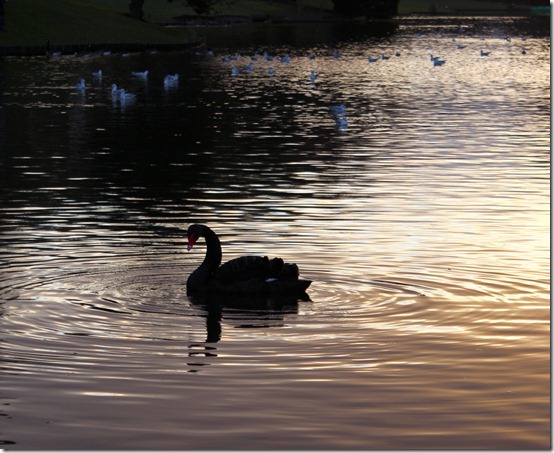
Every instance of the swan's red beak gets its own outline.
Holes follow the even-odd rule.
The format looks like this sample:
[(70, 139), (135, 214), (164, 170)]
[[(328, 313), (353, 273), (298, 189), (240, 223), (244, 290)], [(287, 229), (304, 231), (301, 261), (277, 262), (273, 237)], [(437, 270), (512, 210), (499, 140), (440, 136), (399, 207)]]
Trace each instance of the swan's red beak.
[(190, 251), (193, 247), (196, 241), (196, 239), (194, 236), (194, 234), (190, 234), (188, 238), (188, 242), (187, 251)]

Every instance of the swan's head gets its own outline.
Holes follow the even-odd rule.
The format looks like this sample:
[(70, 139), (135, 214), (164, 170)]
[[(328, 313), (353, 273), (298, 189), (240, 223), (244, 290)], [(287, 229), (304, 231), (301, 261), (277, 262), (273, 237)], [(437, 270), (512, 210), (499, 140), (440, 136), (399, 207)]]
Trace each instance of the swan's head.
[(192, 224), (194, 225), (190, 225), (187, 231), (188, 243), (187, 250), (190, 251), (199, 238), (199, 237), (203, 236), (203, 226), (198, 224)]

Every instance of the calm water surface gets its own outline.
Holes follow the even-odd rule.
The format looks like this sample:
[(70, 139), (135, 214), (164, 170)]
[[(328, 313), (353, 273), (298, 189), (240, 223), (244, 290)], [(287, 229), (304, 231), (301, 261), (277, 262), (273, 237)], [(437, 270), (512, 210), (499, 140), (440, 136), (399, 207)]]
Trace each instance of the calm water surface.
[[(542, 36), (514, 20), (466, 20), (462, 23), (402, 21), (392, 33), (355, 35), (291, 45), (282, 37), (265, 47), (214, 43), (214, 57), (189, 57), (180, 53), (14, 59), (0, 60), (0, 171), (1, 185), (0, 274), (2, 442), (5, 449), (114, 449), (269, 449), (550, 448), (549, 247), (550, 52), (548, 31)], [(203, 257), (202, 245), (187, 254), (185, 230), (193, 221), (209, 224), (222, 238), (225, 260), (245, 254), (280, 256), (299, 265), (302, 276), (313, 280), (308, 301), (273, 300), (205, 301), (187, 297), (184, 282)], [(252, 54), (266, 49), (276, 55), (290, 54), (291, 63), (258, 61), (246, 72)], [(109, 94), (112, 82), (137, 95), (134, 101), (120, 103)], [(328, 107), (345, 104), (348, 126), (337, 127)], [(179, 84), (164, 89), (163, 76), (179, 72)], [(433, 67), (429, 53), (447, 60), (443, 66)], [(224, 54), (240, 53), (239, 61), (223, 62)], [(84, 93), (74, 89), (80, 77), (87, 81)], [(130, 74), (149, 69), (147, 82)], [(101, 68), (105, 77), (96, 81), (90, 73)], [(392, 58), (369, 64), (367, 56)]]

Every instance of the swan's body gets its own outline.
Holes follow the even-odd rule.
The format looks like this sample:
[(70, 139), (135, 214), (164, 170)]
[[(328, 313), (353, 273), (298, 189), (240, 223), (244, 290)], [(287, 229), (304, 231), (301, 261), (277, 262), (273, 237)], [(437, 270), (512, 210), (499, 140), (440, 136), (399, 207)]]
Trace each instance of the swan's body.
[(187, 229), (189, 251), (200, 237), (205, 238), (207, 248), (204, 260), (198, 268), (192, 272), (187, 281), (187, 293), (199, 292), (233, 294), (303, 294), (312, 282), (308, 280), (300, 280), (298, 266), (294, 264), (284, 263), (281, 258), (268, 259), (267, 257), (251, 256), (245, 256), (231, 260), (221, 265), (222, 254), (220, 241), (216, 234), (208, 227), (204, 225), (194, 224)]

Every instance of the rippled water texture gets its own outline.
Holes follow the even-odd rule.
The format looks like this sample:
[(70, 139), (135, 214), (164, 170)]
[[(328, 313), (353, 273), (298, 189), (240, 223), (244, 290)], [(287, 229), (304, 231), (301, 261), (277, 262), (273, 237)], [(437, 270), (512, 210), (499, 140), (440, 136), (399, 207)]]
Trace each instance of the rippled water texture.
[[(2, 445), (17, 449), (189, 449), (212, 448), (271, 449), (550, 448), (549, 281), (550, 50), (548, 30), (542, 35), (522, 20), (467, 19), (460, 21), (404, 21), (375, 35), (358, 30), (274, 27), (274, 45), (255, 48), (240, 42), (240, 28), (213, 43), (214, 57), (191, 57), (180, 53), (11, 59), (0, 60), (0, 149), (2, 190), (0, 244)], [(314, 281), (308, 292), (311, 300), (200, 300), (187, 297), (184, 282), (203, 256), (203, 244), (186, 253), (185, 228), (192, 222), (208, 223), (221, 237), (225, 260), (245, 254), (280, 256), (299, 265), (302, 276)], [(249, 56), (266, 49), (275, 55), (290, 54), (291, 63), (259, 59), (248, 72)], [(135, 100), (122, 103), (109, 94), (112, 82), (137, 95)], [(348, 124), (337, 125), (328, 107), (344, 105)], [(179, 73), (179, 83), (164, 88), (164, 75)], [(132, 76), (131, 71), (150, 70), (147, 82)], [(87, 82), (83, 93), (74, 87), (81, 77)], [(447, 61), (435, 68), (430, 53)], [(239, 61), (222, 61), (238, 51)], [(101, 81), (90, 75), (102, 67)]]

